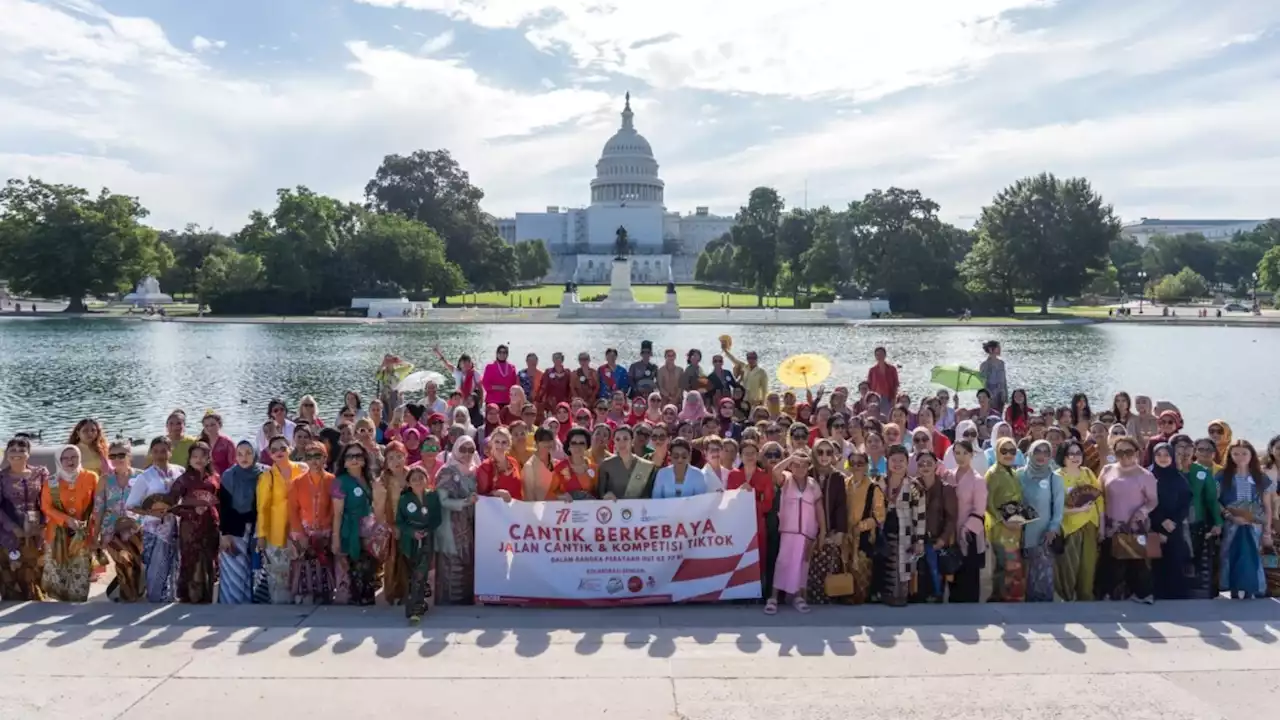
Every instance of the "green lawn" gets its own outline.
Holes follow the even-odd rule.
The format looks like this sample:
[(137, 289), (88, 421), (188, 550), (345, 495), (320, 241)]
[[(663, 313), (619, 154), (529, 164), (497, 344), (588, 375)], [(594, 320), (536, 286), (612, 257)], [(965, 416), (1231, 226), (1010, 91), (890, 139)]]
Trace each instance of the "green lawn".
[(1064, 306), (1050, 307), (1048, 316), (1041, 316), (1039, 306), (1027, 305), (1014, 306), (1016, 316), (1031, 319), (1047, 317), (1051, 318), (1064, 316), (1071, 317), (1086, 317), (1090, 318), (1107, 317), (1109, 308), (1105, 305), (1095, 306)]
[[(527, 307), (558, 307), (563, 299), (563, 285), (545, 285), (512, 291), (508, 294), (489, 292), (448, 297), (450, 305), (476, 304), (491, 307), (510, 307), (513, 303)], [(715, 291), (689, 286), (677, 286), (677, 300), (681, 308), (721, 308), (721, 294)], [(633, 286), (633, 294), (638, 302), (651, 303), (665, 302), (665, 286), (655, 285)], [(730, 307), (743, 308), (753, 308), (757, 306), (756, 296), (749, 294), (729, 294)], [(607, 293), (608, 286), (579, 286), (579, 294), (583, 299)], [(794, 307), (791, 297), (778, 298), (778, 306), (785, 308)], [(772, 299), (766, 299), (772, 307)]]

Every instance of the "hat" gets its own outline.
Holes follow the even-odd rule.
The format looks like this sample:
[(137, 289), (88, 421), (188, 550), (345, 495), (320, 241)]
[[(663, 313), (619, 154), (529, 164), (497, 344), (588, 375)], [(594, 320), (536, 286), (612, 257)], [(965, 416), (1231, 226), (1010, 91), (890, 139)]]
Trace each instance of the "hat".
[(651, 340), (642, 340), (640, 347), (640, 351), (643, 352), (647, 351), (652, 352), (653, 345)]
[(443, 423), (447, 420), (444, 415), (440, 413), (433, 412), (427, 419), (427, 424), (437, 423), (435, 422)]

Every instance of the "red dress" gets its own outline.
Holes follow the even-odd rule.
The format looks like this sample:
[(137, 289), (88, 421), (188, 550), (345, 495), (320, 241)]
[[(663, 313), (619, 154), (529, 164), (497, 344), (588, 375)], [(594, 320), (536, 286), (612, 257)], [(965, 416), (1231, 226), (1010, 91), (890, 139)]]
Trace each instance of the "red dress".
[(773, 507), (776, 490), (771, 473), (758, 466), (751, 477), (747, 478), (744, 469), (738, 468), (731, 471), (726, 479), (726, 490), (734, 490), (747, 486), (754, 490), (757, 515), (757, 542), (758, 550), (762, 563), (768, 556), (766, 520), (766, 515)]
[(506, 473), (498, 471), (496, 464), (492, 458), (486, 458), (476, 470), (477, 494), (484, 496), (492, 496), (499, 490), (506, 490), (514, 500), (523, 500), (523, 483), (519, 465), (513, 457), (508, 454), (507, 459), (508, 469)]
[(554, 368), (545, 371), (537, 393), (539, 397), (538, 403), (545, 412), (549, 413), (560, 403), (567, 403), (571, 400), (570, 389), (569, 370), (564, 368), (558, 369)]

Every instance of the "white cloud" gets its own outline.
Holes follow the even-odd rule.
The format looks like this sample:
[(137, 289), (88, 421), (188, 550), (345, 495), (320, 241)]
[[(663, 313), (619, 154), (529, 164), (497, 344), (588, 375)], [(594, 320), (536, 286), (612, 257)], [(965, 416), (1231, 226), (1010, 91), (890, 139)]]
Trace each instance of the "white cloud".
[(452, 45), (454, 41), (454, 33), (450, 30), (439, 34), (426, 40), (420, 48), (419, 53), (423, 55), (432, 55), (440, 52), (446, 49)]
[(192, 49), (198, 53), (222, 49), (226, 47), (226, 41), (220, 40), (212, 40), (196, 34), (192, 39), (191, 44)]
[(1280, 214), (1280, 176), (1271, 171), (1280, 155), (1280, 59), (1257, 51), (1280, 21), (1280, 4), (1241, 0), (1132, 0), (1121, 7), (1092, 0), (1040, 30), (996, 15), (1005, 9), (1052, 5), (1040, 0), (797, 3), (725, 2), (568, 0), (553, 14), (544, 0), (360, 0), (438, 10), (486, 27), (523, 27), (536, 46), (570, 54), (574, 65), (563, 77), (540, 72), (523, 91), (482, 76), (466, 63), (465, 35), (445, 32), (408, 51), (373, 44), (353, 27), (345, 39), (346, 65), (280, 70), (269, 79), (210, 66), (205, 53), (223, 46), (204, 37), (179, 48), (152, 19), (114, 16), (85, 0), (0, 0), (0, 177), (26, 174), (140, 195), (160, 227), (192, 221), (234, 230), (252, 209), (271, 206), (276, 188), (300, 184), (354, 201), (384, 154), (447, 147), (487, 193), (486, 208), (496, 214), (585, 202), (597, 154), (618, 123), (618, 88), (632, 86), (638, 127), (654, 145), (672, 210), (710, 204), (718, 212), (733, 212), (754, 185), (772, 184), (795, 202), (808, 182), (810, 204), (842, 205), (875, 187), (914, 186), (938, 200), (949, 218), (971, 217), (999, 188), (1027, 173), (1084, 174), (1124, 215), (1262, 216)]

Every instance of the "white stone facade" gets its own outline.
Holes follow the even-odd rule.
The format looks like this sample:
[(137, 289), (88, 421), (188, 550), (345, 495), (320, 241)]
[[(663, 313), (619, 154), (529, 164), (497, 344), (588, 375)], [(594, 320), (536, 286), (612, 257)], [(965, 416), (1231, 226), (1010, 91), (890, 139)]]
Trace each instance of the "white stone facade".
[(667, 282), (669, 271), (676, 282), (691, 282), (694, 262), (707, 243), (730, 231), (734, 218), (712, 214), (705, 206), (688, 215), (667, 211), (664, 205), (665, 185), (659, 176), (659, 166), (648, 141), (636, 131), (628, 94), (619, 130), (606, 142), (596, 166), (596, 176), (590, 183), (591, 204), (586, 208), (547, 207), (545, 212), (519, 212), (513, 217), (494, 220), (500, 236), (509, 243), (543, 239), (554, 259), (545, 282), (571, 281), (573, 273), (590, 271), (591, 282), (608, 282), (608, 269), (598, 270), (598, 256), (612, 256), (619, 226), (626, 229), (635, 262), (631, 271), (634, 283)]

